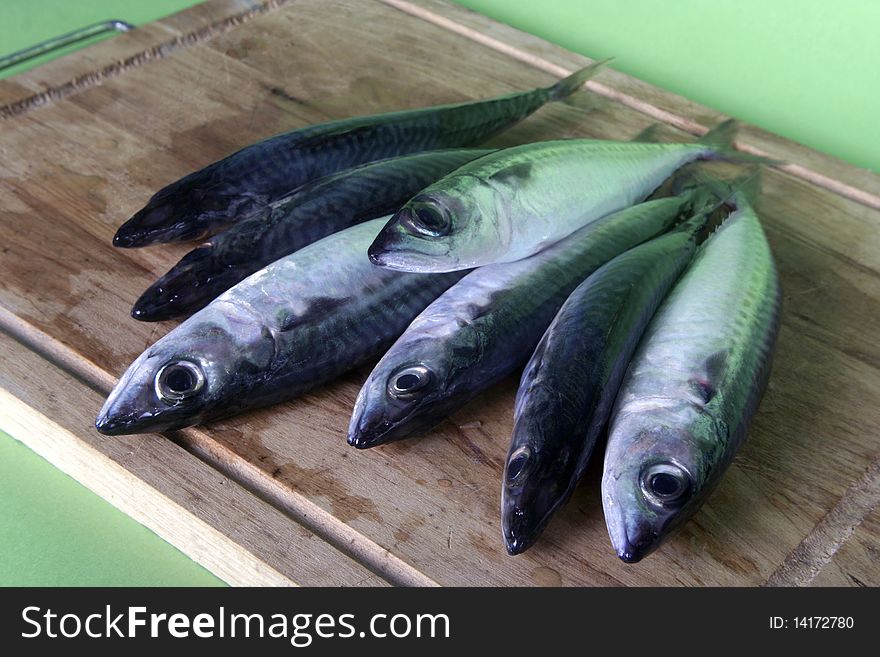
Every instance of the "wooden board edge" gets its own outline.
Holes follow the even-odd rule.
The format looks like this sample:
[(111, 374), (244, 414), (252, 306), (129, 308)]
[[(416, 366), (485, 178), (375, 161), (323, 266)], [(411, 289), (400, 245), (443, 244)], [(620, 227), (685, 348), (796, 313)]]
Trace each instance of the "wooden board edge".
[[(266, 0), (259, 5), (166, 40), (95, 70), (84, 72), (67, 81), (0, 106), (0, 120), (7, 119), (59, 100), (177, 51), (201, 43), (253, 19), (288, 4), (291, 0)], [(474, 12), (450, 3), (433, 0), (378, 0), (386, 5), (450, 31), (561, 78), (573, 70), (553, 62), (541, 55), (486, 34), (464, 23), (462, 18), (477, 16)], [(586, 84), (594, 93), (643, 113), (656, 120), (696, 136), (706, 134), (707, 126), (607, 84), (592, 80)], [(786, 163), (775, 166), (781, 171), (874, 209), (880, 209), (880, 195), (802, 164)], [(187, 23), (187, 16), (215, 18), (219, 12), (200, 9), (204, 5), (198, 5), (159, 22), (178, 27)], [(824, 161), (833, 162), (834, 170), (846, 172), (849, 178), (867, 180), (866, 173), (858, 168), (831, 156), (811, 151)], [(736, 147), (749, 154), (786, 159), (739, 139)], [(797, 150), (810, 150), (789, 140), (779, 139)], [(515, 35), (524, 33), (504, 25), (505, 31)], [(553, 46), (556, 50), (570, 54), (561, 47)], [(877, 178), (880, 186), (880, 178), (871, 175), (870, 180)], [(616, 75), (634, 80), (630, 76)]]
[[(140, 47), (126, 57), (116, 58), (102, 67), (84, 71), (65, 81), (52, 84), (41, 90), (28, 93), (22, 97), (0, 105), (0, 120), (9, 119), (59, 101), (77, 92), (99, 85), (128, 71), (162, 59), (182, 49), (188, 48), (227, 32), (257, 17), (270, 12), (290, 2), (290, 0), (264, 0), (232, 15), (217, 17), (218, 12), (205, 9), (203, 4), (193, 6), (169, 17), (149, 24), (170, 26), (173, 33), (180, 27), (192, 23), (188, 30), (168, 38), (162, 38), (163, 34), (158, 32), (154, 44), (146, 48)], [(109, 48), (107, 40), (94, 45), (90, 48)], [(127, 35), (136, 36), (138, 28), (131, 32), (117, 37), (124, 40)], [(20, 75), (2, 80), (14, 84)], [(72, 53), (68, 58), (76, 57), (78, 53)], [(43, 66), (52, 67), (52, 61)]]
[(307, 497), (289, 489), (271, 477), (261, 468), (245, 460), (198, 428), (192, 427), (178, 432), (183, 446), (192, 453), (219, 471), (240, 483), (299, 523), (320, 536), (332, 546), (356, 561), (367, 566), (396, 585), (410, 587), (438, 587), (440, 584), (407, 562), (339, 519)]
[[(16, 382), (12, 387), (0, 387), (0, 427), (55, 466), (183, 552), (206, 569), (233, 586), (257, 586), (338, 585), (341, 580), (352, 585), (387, 586), (389, 582), (326, 543), (275, 508), (174, 443), (157, 435), (141, 436), (137, 441), (126, 443), (100, 437), (81, 424), (91, 422), (80, 401), (84, 394), (90, 404), (100, 399), (97, 393), (5, 332), (0, 332), (0, 350), (7, 365), (2, 375)], [(57, 422), (46, 414), (46, 405), (33, 403), (45, 395), (44, 386), (56, 391), (47, 406), (73, 410)]]
[[(269, 477), (257, 467), (240, 461), (232, 452), (214, 441), (198, 428), (190, 428), (171, 435), (174, 441), (207, 466), (227, 476), (258, 498), (319, 537), (331, 547), (394, 585), (435, 587), (440, 585), (416, 568), (337, 518), (303, 495), (291, 492)], [(112, 375), (74, 352), (56, 339), (0, 307), (0, 328), (54, 366), (106, 395), (117, 382)]]
[[(216, 529), (174, 502), (115, 462), (79, 439), (76, 435), (43, 415), (7, 391), (0, 388), (0, 428), (93, 492), (156, 534), (227, 583), (240, 586), (290, 586), (296, 583), (230, 540)], [(156, 516), (161, 516), (164, 522), (156, 522)], [(120, 495), (118, 490), (126, 490), (126, 495)]]
[[(475, 15), (471, 11), (448, 2), (426, 2), (422, 0), (378, 0), (384, 4), (448, 30), (538, 69), (561, 78), (573, 72), (573, 68), (560, 65), (539, 54), (496, 38), (461, 22), (462, 17)], [(702, 136), (708, 131), (709, 127), (676, 113), (662, 108), (643, 99), (593, 79), (586, 83), (586, 88), (601, 96), (644, 114), (659, 122), (664, 123), (695, 136)], [(880, 196), (797, 163), (784, 163), (773, 166), (779, 170), (874, 209), (880, 209)], [(785, 159), (739, 139), (736, 143), (737, 149), (747, 153), (773, 159)], [(823, 158), (836, 160), (837, 167), (858, 171), (858, 167), (821, 153)], [(512, 33), (522, 33), (509, 26), (504, 27)]]
[(817, 523), (813, 529), (789, 554), (773, 573), (768, 578), (764, 586), (805, 586), (810, 584), (831, 561), (839, 550), (852, 536), (863, 520), (880, 506), (880, 455), (877, 455), (858, 479), (851, 484), (832, 509)]

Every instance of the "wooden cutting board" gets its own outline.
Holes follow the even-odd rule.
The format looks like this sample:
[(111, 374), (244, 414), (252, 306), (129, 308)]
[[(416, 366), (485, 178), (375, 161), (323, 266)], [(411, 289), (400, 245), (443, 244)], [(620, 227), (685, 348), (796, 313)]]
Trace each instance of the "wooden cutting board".
[[(345, 428), (365, 369), (290, 403), (167, 436), (102, 437), (90, 426), (104, 396), (130, 361), (174, 324), (142, 324), (128, 318), (131, 303), (188, 249), (180, 245), (121, 251), (109, 246), (114, 230), (158, 188), (255, 140), (291, 128), (342, 117), (481, 98), (547, 84), (586, 62), (585, 58), (440, 0), (349, 0), (251, 1), (215, 0), (0, 83), (0, 241), (0, 324), (8, 335), (0, 341), (0, 426), (232, 583), (514, 585), (634, 585), (879, 584), (877, 505), (880, 498), (880, 361), (880, 177), (754, 128), (743, 129), (740, 147), (767, 153), (789, 164), (767, 172), (760, 211), (781, 271), (785, 310), (772, 379), (747, 443), (718, 489), (695, 518), (657, 553), (636, 566), (621, 563), (609, 547), (598, 492), (600, 458), (536, 547), (516, 558), (505, 555), (499, 531), (500, 474), (511, 427), (514, 378), (487, 392), (424, 438), (359, 453), (345, 444)], [(571, 102), (547, 107), (495, 141), (496, 146), (571, 136), (626, 139), (659, 120), (668, 139), (688, 139), (722, 118), (710, 110), (609, 69)]]

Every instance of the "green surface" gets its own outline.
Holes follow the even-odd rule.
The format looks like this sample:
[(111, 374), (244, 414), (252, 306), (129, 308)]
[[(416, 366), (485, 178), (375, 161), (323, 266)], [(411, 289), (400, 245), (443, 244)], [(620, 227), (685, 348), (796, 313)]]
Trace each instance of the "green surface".
[[(86, 26), (112, 19), (123, 20), (135, 26), (158, 19), (199, 2), (180, 0), (0, 0), (0, 56), (5, 55)], [(104, 37), (95, 38), (81, 45), (68, 48), (51, 55), (41, 57), (0, 72), (0, 77), (7, 77), (36, 66), (44, 62), (105, 38), (111, 38), (113, 32)]]
[(880, 171), (880, 36), (880, 2), (873, 0), (676, 0), (461, 0), (459, 4), (593, 58), (616, 57), (612, 67), (715, 109), (863, 167)]
[[(880, 90), (876, 65), (880, 60), (880, 1), (854, 0), (836, 3), (814, 0), (588, 0), (462, 0), (463, 5), (592, 57), (616, 56), (615, 68), (734, 116), (865, 167), (880, 170), (880, 123)], [(178, 584), (215, 584), (219, 581), (156, 536), (4, 434), (0, 433), (0, 584)], [(0, 55), (88, 24), (111, 18), (142, 24), (196, 3), (186, 0), (0, 0)]]
[(195, 586), (222, 585), (220, 581), (155, 534), (121, 512), (5, 433), (0, 432), (0, 585)]

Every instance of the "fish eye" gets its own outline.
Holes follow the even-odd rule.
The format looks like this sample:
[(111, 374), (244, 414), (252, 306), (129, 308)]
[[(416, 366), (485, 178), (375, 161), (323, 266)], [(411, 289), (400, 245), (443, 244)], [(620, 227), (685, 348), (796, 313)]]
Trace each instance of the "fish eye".
[(157, 373), (155, 379), (155, 391), (159, 398), (169, 403), (177, 403), (195, 395), (203, 388), (205, 381), (205, 376), (200, 366), (192, 361), (184, 360), (168, 362)]
[(406, 216), (402, 221), (407, 227), (416, 232), (431, 237), (438, 237), (446, 235), (450, 232), (452, 225), (451, 218), (448, 213), (432, 204), (422, 203), (418, 203), (411, 206)]
[(643, 470), (641, 477), (641, 485), (642, 491), (647, 500), (659, 506), (674, 506), (681, 503), (692, 488), (692, 478), (686, 470), (677, 464), (669, 462), (652, 464)]
[(417, 396), (419, 392), (425, 389), (432, 380), (432, 371), (423, 365), (414, 365), (406, 368), (397, 372), (389, 379), (388, 390), (392, 397), (400, 399), (405, 399)]
[(523, 476), (530, 469), (533, 454), (531, 450), (528, 446), (522, 446), (514, 451), (508, 458), (506, 472), (506, 479), (508, 483), (514, 483)]

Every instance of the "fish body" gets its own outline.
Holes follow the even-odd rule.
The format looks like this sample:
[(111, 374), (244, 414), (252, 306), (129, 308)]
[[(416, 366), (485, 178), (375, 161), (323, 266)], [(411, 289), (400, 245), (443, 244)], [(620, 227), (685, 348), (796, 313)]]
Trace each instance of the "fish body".
[(394, 273), (371, 265), (364, 251), (385, 220), (378, 219), (338, 232), (275, 262), (236, 285), (148, 348), (125, 372), (107, 400), (96, 421), (97, 430), (107, 434), (135, 433), (179, 428), (290, 399), (362, 363), (387, 348), (417, 314), (461, 275), (430, 276)]
[(737, 208), (699, 249), (694, 261), (667, 297), (648, 326), (628, 368), (611, 415), (602, 483), (602, 498), (609, 535), (618, 555), (626, 562), (636, 562), (650, 552), (672, 531), (695, 512), (736, 454), (766, 386), (779, 320), (780, 288), (772, 255), (757, 215), (741, 193), (733, 197)]
[(603, 218), (543, 252), (517, 262), (487, 266), (471, 272), (432, 303), (412, 323), (377, 365), (359, 392), (349, 430), (348, 443), (360, 448), (372, 447), (428, 429), (483, 390), (521, 367), (568, 294), (591, 272), (621, 252), (668, 229), (692, 200), (689, 194), (652, 201)]
[(579, 139), (539, 142), (505, 149), (465, 165), (417, 194), (394, 215), (370, 248), (370, 257), (378, 265), (409, 271), (440, 272), (514, 261), (538, 252), (594, 220), (645, 199), (680, 167), (697, 159), (740, 158), (730, 147), (736, 124), (725, 121), (699, 142), (670, 144)]
[(569, 498), (585, 470), (594, 447), (605, 425), (627, 364), (645, 328), (660, 302), (693, 257), (698, 234), (706, 223), (707, 214), (702, 211), (675, 230), (622, 253), (590, 275), (569, 295), (543, 336), (524, 370), (516, 399), (513, 432), (506, 463), (502, 489), (502, 530), (507, 551), (517, 555), (532, 545), (553, 514)]
[(345, 119), (307, 127), (280, 134), (244, 148), (163, 188), (150, 199), (146, 206), (119, 228), (113, 244), (120, 247), (138, 247), (156, 243), (200, 239), (263, 208), (311, 180), (371, 161), (426, 150), (464, 147), (481, 143), (531, 114), (548, 102), (562, 99), (578, 90), (605, 62), (600, 62), (580, 70), (550, 87), (483, 100)]
[(478, 149), (451, 149), (397, 157), (370, 163), (326, 177), (305, 185), (295, 194), (259, 211), (253, 216), (237, 223), (192, 251), (143, 293), (134, 306), (131, 316), (142, 321), (160, 321), (188, 315), (202, 308), (218, 295), (268, 264), (326, 236), (367, 220), (389, 214), (420, 190), (446, 173), (469, 161), (492, 152)]

